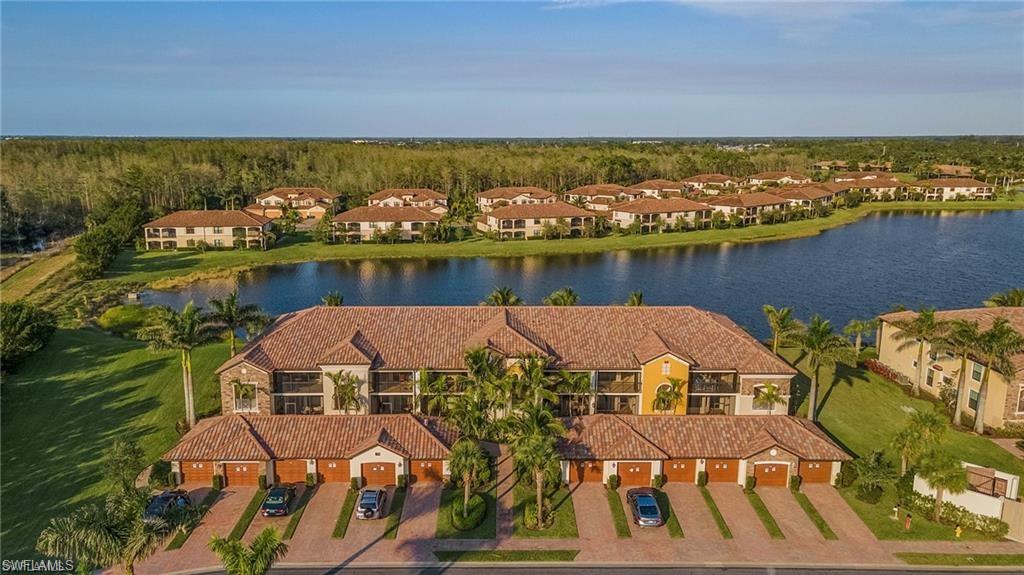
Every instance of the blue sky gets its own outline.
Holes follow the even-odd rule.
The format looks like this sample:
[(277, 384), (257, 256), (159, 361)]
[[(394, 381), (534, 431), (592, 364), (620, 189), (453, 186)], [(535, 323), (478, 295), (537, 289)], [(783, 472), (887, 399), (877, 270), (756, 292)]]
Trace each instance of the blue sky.
[(694, 3), (571, 1), (547, 3), (220, 3), (2, 3), (2, 68), (0, 129), (3, 134), (76, 135), (386, 137), (500, 137), (1022, 134), (1024, 129), (1024, 6), (1019, 2)]

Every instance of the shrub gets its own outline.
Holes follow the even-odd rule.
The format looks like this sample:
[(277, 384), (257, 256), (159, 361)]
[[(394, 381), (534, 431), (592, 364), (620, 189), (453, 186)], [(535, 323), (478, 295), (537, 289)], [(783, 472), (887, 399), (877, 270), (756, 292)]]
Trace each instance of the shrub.
[(789, 480), (789, 487), (791, 491), (795, 492), (799, 491), (802, 483), (802, 477), (798, 475), (792, 475)]
[(307, 473), (306, 475), (305, 482), (306, 486), (311, 487), (317, 484), (317, 480), (316, 475), (312, 473)]
[(607, 488), (614, 491), (618, 489), (620, 485), (621, 480), (618, 474), (614, 474), (609, 476), (607, 482)]
[(837, 485), (844, 488), (849, 487), (858, 479), (858, 473), (855, 467), (848, 463), (843, 465), (837, 477)]
[(697, 484), (702, 487), (707, 485), (708, 480), (707, 479), (707, 475), (706, 471), (700, 471), (697, 475)]
[(859, 485), (856, 489), (856, 497), (862, 501), (872, 504), (878, 503), (881, 498), (884, 491), (881, 487), (864, 485)]
[(175, 486), (175, 481), (169, 478), (173, 477), (171, 471), (171, 465), (169, 461), (159, 460), (151, 466), (148, 482), (149, 486), (156, 489), (161, 489)]
[(356, 491), (360, 489), (362, 485), (361, 477), (352, 477), (350, 482), (350, 486), (351, 490)]
[(268, 480), (266, 474), (260, 474), (258, 478), (258, 482), (260, 490), (266, 490), (268, 487)]
[(451, 519), (453, 527), (461, 531), (467, 531), (473, 529), (482, 523), (486, 515), (486, 504), (483, 498), (479, 494), (475, 494), (470, 497), (467, 517), (463, 518), (463, 501), (462, 497), (456, 497), (451, 508)]
[(158, 312), (158, 308), (139, 305), (118, 305), (108, 309), (96, 320), (96, 324), (101, 328), (117, 336), (127, 338), (136, 338), (139, 329), (152, 324)]
[(21, 360), (40, 349), (46, 344), (56, 327), (56, 320), (53, 314), (27, 302), (16, 300), (17, 301), (0, 303), (0, 355), (3, 359), (2, 371), (8, 371)]
[(666, 484), (667, 480), (666, 476), (662, 474), (656, 474), (652, 480), (652, 487), (657, 488), (655, 489), (660, 489)]
[(912, 387), (911, 379), (877, 360), (870, 359), (863, 362), (866, 368), (889, 381), (905, 387)]
[(213, 476), (212, 485), (213, 489), (218, 490), (222, 490), (224, 487), (224, 476), (220, 474), (216, 474)]
[(748, 492), (753, 492), (756, 486), (756, 477), (752, 475), (748, 475), (745, 479), (744, 487), (744, 491)]
[[(538, 523), (538, 517), (537, 508), (535, 503), (529, 503), (525, 506), (524, 513), (524, 524), (526, 528), (534, 530), (541, 530), (550, 527), (552, 523), (553, 516), (550, 512)], [(545, 509), (550, 510), (550, 501), (546, 499), (544, 502)]]
[(178, 478), (177, 473), (173, 471), (169, 471), (167, 475), (167, 485), (171, 487), (176, 487)]
[(397, 479), (397, 489), (403, 490), (407, 487), (408, 481), (408, 476), (405, 474), (400, 474)]
[[(951, 526), (959, 525), (963, 528), (975, 530), (995, 538), (1003, 538), (1008, 532), (1009, 528), (1008, 524), (1000, 519), (973, 513), (963, 507), (944, 501), (942, 505), (940, 523)], [(912, 491), (907, 497), (902, 504), (905, 508), (917, 514), (930, 517), (934, 514), (935, 498)]]
[(1020, 423), (1005, 423), (1003, 427), (997, 428), (992, 430), (992, 433), (995, 437), (1008, 438), (1024, 439), (1024, 424)]
[(895, 485), (897, 497), (897, 502), (901, 503), (907, 500), (910, 495), (914, 493), (913, 483), (915, 474), (913, 470), (910, 470), (896, 481)]

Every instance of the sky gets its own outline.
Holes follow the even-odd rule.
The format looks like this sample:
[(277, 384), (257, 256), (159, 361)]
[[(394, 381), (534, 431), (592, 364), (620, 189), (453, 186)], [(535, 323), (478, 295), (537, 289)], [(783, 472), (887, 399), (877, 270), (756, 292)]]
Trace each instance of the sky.
[(1, 2), (0, 134), (41, 135), (352, 137), (669, 137), (1024, 134), (1024, 2), (988, 2), (637, 2), (606, 0), (565, 0), (549, 2), (357, 3), (107, 3)]

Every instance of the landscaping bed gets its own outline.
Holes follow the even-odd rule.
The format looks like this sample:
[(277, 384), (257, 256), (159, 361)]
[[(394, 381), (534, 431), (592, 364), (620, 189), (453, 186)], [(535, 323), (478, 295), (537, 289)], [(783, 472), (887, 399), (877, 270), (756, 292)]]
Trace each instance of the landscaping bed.
[(549, 490), (546, 497), (553, 509), (553, 522), (548, 528), (538, 530), (526, 528), (524, 518), (526, 506), (534, 502), (535, 496), (533, 485), (526, 482), (519, 482), (514, 489), (514, 536), (524, 538), (578, 538), (578, 532), (573, 504), (570, 492), (566, 487), (560, 486), (554, 490)]
[(497, 527), (496, 494), (496, 483), (492, 483), (486, 490), (474, 494), (480, 498), (485, 508), (483, 519), (475, 527), (465, 530), (460, 530), (453, 524), (452, 515), (456, 502), (461, 503), (464, 491), (460, 488), (452, 488), (443, 490), (439, 507), (435, 537), (439, 539), (495, 539)]

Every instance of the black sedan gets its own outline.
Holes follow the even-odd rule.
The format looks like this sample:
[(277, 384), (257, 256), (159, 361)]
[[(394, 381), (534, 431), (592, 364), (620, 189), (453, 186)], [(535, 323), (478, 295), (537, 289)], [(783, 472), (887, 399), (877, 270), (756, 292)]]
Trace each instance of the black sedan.
[(627, 502), (631, 510), (635, 524), (642, 527), (658, 527), (664, 524), (663, 518), (655, 496), (655, 491), (651, 488), (634, 488), (627, 491)]
[(160, 494), (151, 497), (143, 514), (144, 520), (152, 520), (165, 517), (169, 512), (176, 508), (180, 509), (188, 507), (192, 504), (187, 492), (183, 490), (166, 490)]
[(295, 495), (295, 488), (286, 486), (275, 486), (270, 489), (261, 506), (261, 512), (263, 516), (286, 516), (289, 512), (291, 503)]

